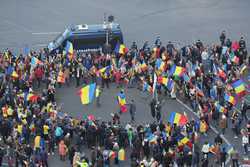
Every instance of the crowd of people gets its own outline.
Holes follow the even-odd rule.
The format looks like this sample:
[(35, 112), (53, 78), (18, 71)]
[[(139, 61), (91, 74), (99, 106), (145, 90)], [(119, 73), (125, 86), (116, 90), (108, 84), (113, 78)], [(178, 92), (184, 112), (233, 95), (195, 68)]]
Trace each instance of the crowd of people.
[[(174, 166), (206, 166), (215, 163), (225, 166), (226, 158), (231, 157), (233, 166), (239, 166), (240, 153), (234, 148), (229, 154), (228, 147), (221, 136), (227, 133), (227, 128), (233, 128), (236, 138), (241, 137), (245, 153), (248, 154), (250, 135), (250, 124), (247, 114), (249, 106), (246, 101), (242, 100), (247, 93), (247, 78), (244, 91), (240, 98), (231, 83), (241, 78), (245, 78), (247, 72), (250, 59), (247, 54), (246, 43), (242, 36), (239, 41), (231, 41), (223, 30), (220, 36), (220, 43), (209, 46), (205, 46), (199, 39), (196, 43), (178, 48), (170, 41), (165, 47), (158, 36), (152, 49), (147, 41), (140, 50), (134, 41), (128, 52), (114, 52), (106, 54), (100, 52), (82, 53), (75, 52), (71, 57), (67, 53), (55, 54), (50, 54), (46, 48), (39, 51), (32, 51), (27, 55), (13, 55), (9, 49), (3, 51), (0, 55), (0, 70), (1, 74), (0, 101), (1, 112), (0, 117), (1, 142), (0, 153), (0, 164), (6, 163), (10, 166), (49, 166), (48, 158), (56, 153), (62, 162), (69, 158), (71, 166), (75, 167), (79, 166), (108, 167), (114, 164), (122, 166), (143, 167)], [(140, 88), (160, 97), (169, 96), (173, 98), (179, 96), (190, 102), (193, 111), (199, 115), (199, 120), (189, 120), (186, 124), (181, 126), (176, 123), (162, 121), (160, 104), (159, 99), (155, 97), (149, 105), (151, 113), (156, 120), (149, 124), (135, 124), (136, 100), (130, 104), (131, 123), (124, 125), (120, 123), (121, 114), (115, 113), (109, 122), (97, 119), (92, 115), (81, 119), (72, 117), (66, 113), (62, 113), (61, 106), (57, 105), (55, 97), (56, 89), (74, 84), (77, 88), (83, 83), (87, 85), (94, 82), (100, 86), (97, 97), (100, 98), (101, 89), (110, 89), (110, 82), (115, 82), (117, 87), (128, 88), (140, 86)], [(207, 134), (210, 129), (210, 124), (218, 125), (220, 131), (214, 141), (207, 141), (201, 146), (198, 140)], [(225, 94), (240, 99), (236, 102), (242, 106), (240, 111), (235, 109), (232, 101), (225, 100)], [(169, 75), (174, 65), (183, 69), (181, 75)], [(162, 77), (172, 81), (172, 86), (168, 87), (158, 79)], [(145, 84), (152, 89), (144, 89)], [(101, 107), (99, 99), (97, 106)], [(233, 127), (228, 127), (230, 121)], [(103, 71), (103, 67), (110, 67)]]

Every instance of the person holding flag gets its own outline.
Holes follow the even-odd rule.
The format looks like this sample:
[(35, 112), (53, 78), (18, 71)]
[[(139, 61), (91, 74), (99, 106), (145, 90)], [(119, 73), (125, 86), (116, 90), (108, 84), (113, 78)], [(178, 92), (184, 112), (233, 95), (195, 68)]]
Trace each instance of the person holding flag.
[(127, 112), (126, 99), (126, 98), (123, 88), (118, 95), (117, 97), (119, 106), (120, 106), (120, 114), (125, 113), (123, 112)]
[(129, 110), (131, 118), (131, 122), (134, 122), (135, 120), (136, 106), (134, 101), (132, 98), (130, 105), (129, 103), (130, 107)]

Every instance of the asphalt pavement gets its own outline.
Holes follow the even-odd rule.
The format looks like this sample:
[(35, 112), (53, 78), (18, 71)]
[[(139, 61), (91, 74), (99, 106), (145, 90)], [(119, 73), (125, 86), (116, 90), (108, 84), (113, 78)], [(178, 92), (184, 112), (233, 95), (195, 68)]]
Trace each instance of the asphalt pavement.
[[(157, 36), (161, 35), (161, 40), (165, 43), (170, 40), (178, 43), (182, 45), (190, 44), (200, 38), (205, 44), (218, 43), (218, 38), (221, 31), (226, 29), (226, 34), (233, 40), (238, 40), (242, 34), (245, 38), (248, 45), (250, 38), (250, 28), (249, 30), (250, 21), (249, 12), (250, 4), (250, 0), (168, 0), (129, 0), (125, 1), (119, 0), (76, 0), (72, 1), (62, 0), (25, 0), (21, 1), (17, 0), (0, 1), (0, 49), (7, 48), (12, 48), (15, 53), (23, 52), (25, 46), (32, 48), (38, 49), (45, 46), (69, 25), (74, 24), (93, 24), (102, 23), (104, 13), (115, 15), (115, 20), (120, 24), (124, 33), (124, 38), (127, 45), (131, 45), (134, 40), (141, 46), (147, 39), (151, 45)], [(57, 101), (63, 105), (63, 110), (73, 116), (77, 117), (81, 117), (86, 114), (93, 114), (102, 119), (107, 120), (111, 118), (110, 113), (118, 111), (118, 106), (114, 97), (120, 90), (114, 87), (108, 90), (104, 89), (101, 99), (102, 106), (98, 108), (93, 104), (86, 106), (81, 105), (79, 97), (75, 94), (77, 90), (73, 85), (69, 88), (65, 86), (57, 90)], [(140, 123), (152, 121), (149, 108), (150, 95), (133, 88), (125, 90), (128, 100), (135, 99), (137, 107), (136, 120)], [(196, 117), (187, 107), (175, 100), (166, 98), (163, 103), (163, 119), (167, 119), (169, 113), (174, 111), (179, 112), (186, 112), (189, 117)], [(233, 133), (230, 128), (225, 136), (228, 141), (242, 151), (241, 144), (241, 139), (234, 139)], [(69, 166), (65, 163), (58, 162), (56, 158), (51, 159), (52, 166)], [(121, 118), (124, 123), (130, 121), (130, 117), (127, 112)], [(211, 130), (211, 134), (203, 139), (212, 140), (215, 135)]]

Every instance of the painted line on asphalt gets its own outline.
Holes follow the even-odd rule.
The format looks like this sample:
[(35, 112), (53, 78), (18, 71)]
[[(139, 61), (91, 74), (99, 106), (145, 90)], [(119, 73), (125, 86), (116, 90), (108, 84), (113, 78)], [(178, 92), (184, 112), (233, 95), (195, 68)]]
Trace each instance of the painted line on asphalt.
[(5, 23), (15, 27), (15, 28), (19, 29), (23, 29), (23, 31), (30, 32), (32, 31), (27, 27), (23, 25), (18, 24), (14, 22), (13, 22), (9, 19), (2, 18), (3, 20), (1, 21), (5, 22)]
[(31, 46), (40, 46), (41, 47), (48, 46), (48, 44), (42, 43), (40, 44), (34, 44)]
[[(190, 107), (181, 101), (180, 99), (176, 98), (176, 101), (182, 105), (197, 117), (199, 118), (198, 114), (194, 112), (193, 111)], [(226, 139), (224, 135), (220, 134), (222, 135), (220, 135), (222, 139), (226, 142), (227, 145), (231, 145), (232, 146), (230, 142)], [(218, 130), (214, 127), (211, 125), (210, 124), (210, 128), (217, 134), (219, 134)], [(226, 166), (230, 161), (230, 157), (229, 155), (226, 161)]]
[(35, 35), (54, 35), (62, 33), (60, 32), (33, 32), (30, 34)]

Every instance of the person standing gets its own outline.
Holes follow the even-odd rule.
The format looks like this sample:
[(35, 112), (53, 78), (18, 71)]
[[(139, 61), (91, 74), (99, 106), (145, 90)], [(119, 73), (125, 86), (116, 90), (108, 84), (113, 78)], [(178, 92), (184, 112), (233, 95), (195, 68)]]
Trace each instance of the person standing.
[(225, 134), (225, 130), (227, 127), (227, 119), (225, 115), (223, 113), (222, 118), (220, 121), (220, 124), (219, 124), (222, 131), (223, 136)]
[(246, 123), (248, 121), (247, 114), (248, 106), (245, 100), (242, 101), (241, 112), (242, 120), (245, 119)]
[(248, 134), (243, 134), (242, 137), (242, 145), (244, 149), (245, 154), (247, 155), (248, 153), (248, 149), (249, 139), (247, 135)]
[(155, 110), (156, 100), (154, 98), (150, 103), (151, 114), (154, 119), (155, 117)]
[(224, 46), (226, 37), (225, 30), (223, 30), (220, 36), (221, 46)]
[(65, 161), (65, 159), (67, 151), (67, 147), (62, 139), (59, 144), (59, 148), (58, 146), (59, 150), (60, 159), (63, 161)]
[(76, 150), (75, 146), (71, 146), (69, 150), (69, 156), (70, 164), (73, 165), (73, 161)]
[(79, 66), (77, 67), (76, 68), (75, 74), (76, 80), (76, 86), (77, 88), (80, 84), (81, 70)]
[(161, 109), (160, 102), (157, 102), (156, 107), (155, 105), (156, 117), (157, 121), (160, 122), (161, 118)]
[(225, 167), (226, 165), (225, 161), (226, 163), (227, 154), (225, 148), (223, 148), (220, 154), (220, 159), (221, 167)]
[(99, 85), (97, 85), (96, 92), (95, 93), (96, 99), (96, 103), (97, 107), (100, 107), (101, 106), (100, 102), (100, 98), (101, 90)]
[(131, 120), (131, 122), (134, 122), (135, 120), (136, 106), (134, 100), (131, 100), (129, 112), (130, 112)]
[(208, 158), (209, 151), (209, 147), (210, 147), (208, 142), (205, 142), (205, 143), (202, 147), (201, 153), (202, 152), (205, 160), (206, 159)]
[(238, 163), (239, 155), (238, 151), (234, 149), (232, 153), (231, 154), (231, 158), (233, 166), (233, 167), (237, 167), (240, 165)]

